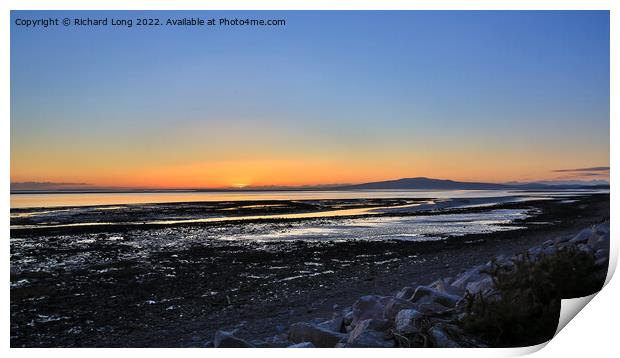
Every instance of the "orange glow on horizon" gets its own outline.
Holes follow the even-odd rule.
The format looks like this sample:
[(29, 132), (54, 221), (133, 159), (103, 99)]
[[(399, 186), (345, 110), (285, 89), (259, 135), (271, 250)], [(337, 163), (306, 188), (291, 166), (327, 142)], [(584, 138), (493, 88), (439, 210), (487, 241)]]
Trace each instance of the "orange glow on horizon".
[[(155, 165), (116, 169), (112, 167), (91, 168), (67, 167), (56, 167), (53, 175), (43, 173), (20, 174), (13, 161), (11, 182), (31, 182), (82, 183), (100, 187), (169, 189), (210, 188), (234, 188), (280, 186), (305, 186), (343, 184), (352, 184), (415, 177), (424, 177), (465, 181), (497, 182), (550, 180), (563, 179), (560, 175), (549, 170), (545, 164), (538, 168), (524, 165), (520, 166), (514, 161), (502, 161), (491, 167), (483, 165), (472, 159), (462, 158), (460, 166), (442, 166), (443, 161), (423, 160), (419, 159), (406, 162), (399, 160), (369, 160), (361, 162), (337, 160), (260, 160), (201, 162), (178, 165)], [(574, 177), (570, 179), (592, 179)]]

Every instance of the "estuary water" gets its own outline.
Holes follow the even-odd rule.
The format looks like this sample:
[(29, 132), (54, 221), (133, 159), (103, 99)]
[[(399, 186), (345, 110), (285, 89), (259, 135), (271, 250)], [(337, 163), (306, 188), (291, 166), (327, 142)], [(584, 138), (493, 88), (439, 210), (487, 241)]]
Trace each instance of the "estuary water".
[(582, 193), (590, 193), (594, 191), (588, 190), (554, 191), (543, 192), (537, 191), (497, 190), (447, 190), (439, 191), (417, 190), (348, 190), (344, 191), (328, 190), (300, 190), (296, 191), (213, 191), (209, 192), (187, 191), (120, 192), (42, 192), (12, 193), (10, 197), (11, 208), (41, 208), (64, 207), (117, 205), (185, 202), (234, 201), (287, 200), (361, 199), (384, 198), (436, 198), (440, 199), (457, 198), (479, 198), (525, 196), (529, 197), (572, 195)]

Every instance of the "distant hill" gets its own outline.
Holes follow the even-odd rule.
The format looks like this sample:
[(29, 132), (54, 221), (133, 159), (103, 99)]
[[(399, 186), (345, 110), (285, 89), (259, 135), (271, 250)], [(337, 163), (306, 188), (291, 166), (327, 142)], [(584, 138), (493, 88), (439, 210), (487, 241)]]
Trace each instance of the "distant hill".
[(608, 188), (609, 185), (566, 184), (534, 183), (514, 183), (506, 184), (475, 182), (466, 182), (420, 177), (414, 178), (405, 178), (401, 179), (366, 183), (362, 184), (343, 186), (339, 189), (400, 189), (404, 190), (408, 189), (427, 190), (500, 190), (515, 189), (528, 190), (561, 189), (603, 188)]

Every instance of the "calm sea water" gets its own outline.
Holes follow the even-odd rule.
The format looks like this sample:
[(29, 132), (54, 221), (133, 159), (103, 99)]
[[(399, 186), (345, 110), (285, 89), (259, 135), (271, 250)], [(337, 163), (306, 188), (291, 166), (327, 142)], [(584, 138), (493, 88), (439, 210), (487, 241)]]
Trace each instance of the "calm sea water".
[(252, 191), (204, 192), (181, 192), (177, 191), (167, 192), (111, 193), (43, 193), (11, 194), (11, 208), (61, 207), (66, 206), (90, 206), (136, 204), (213, 201), (243, 201), (266, 200), (307, 200), (330, 199), (360, 199), (383, 198), (478, 198), (516, 196), (552, 196), (572, 195), (580, 193), (587, 193), (592, 191), (531, 192), (496, 190), (455, 190), (437, 191), (415, 190), (352, 190), (350, 191)]

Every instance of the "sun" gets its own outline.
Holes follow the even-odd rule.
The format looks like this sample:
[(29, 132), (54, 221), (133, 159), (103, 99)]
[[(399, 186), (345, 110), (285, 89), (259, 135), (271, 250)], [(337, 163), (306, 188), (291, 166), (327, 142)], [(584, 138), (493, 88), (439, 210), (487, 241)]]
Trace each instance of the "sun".
[(239, 183), (235, 183), (237, 184), (233, 184), (232, 186), (237, 189), (242, 189), (248, 186), (246, 185), (248, 184)]

